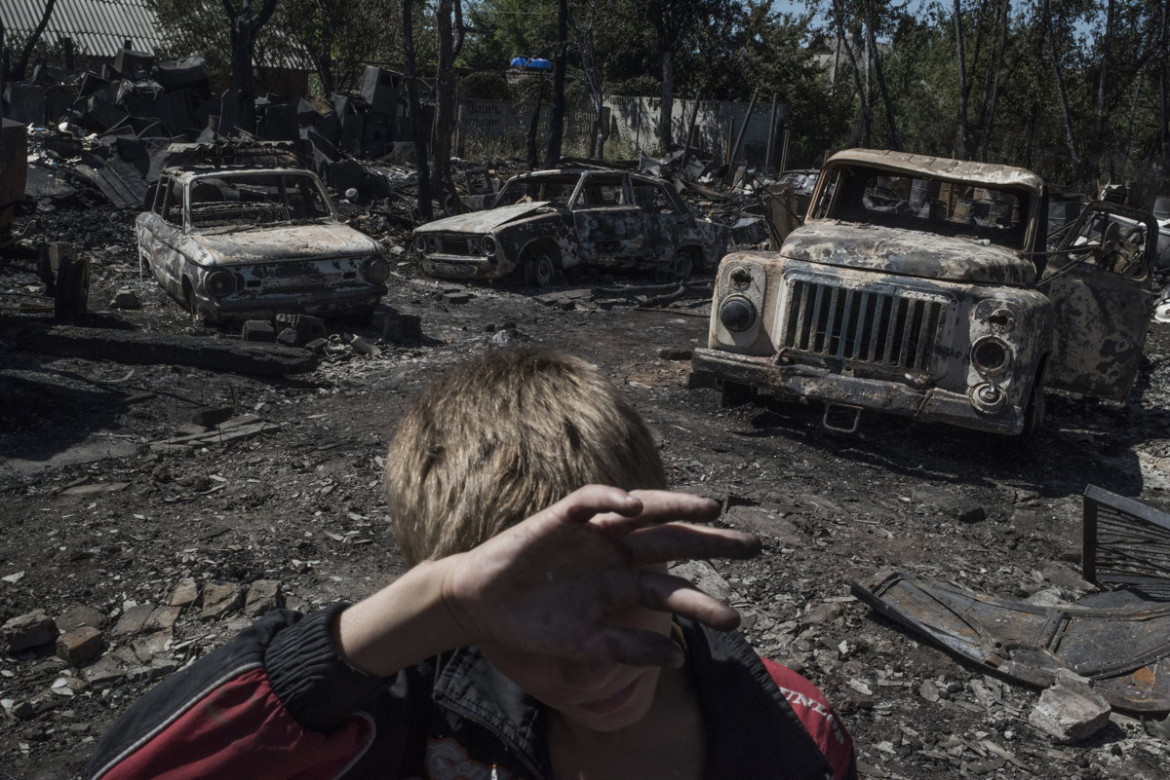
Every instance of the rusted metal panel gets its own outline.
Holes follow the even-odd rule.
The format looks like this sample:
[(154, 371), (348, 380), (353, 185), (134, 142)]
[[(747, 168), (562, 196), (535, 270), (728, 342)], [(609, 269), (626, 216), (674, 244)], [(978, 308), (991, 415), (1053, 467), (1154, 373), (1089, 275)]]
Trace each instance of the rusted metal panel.
[(1115, 494), (1094, 485), (1087, 485), (1083, 498), (1083, 568), (1085, 579), (1098, 584), (1127, 587), (1149, 598), (1170, 601), (1170, 515), (1138, 501)]
[(1170, 710), (1170, 605), (1143, 603), (1117, 608), (1100, 608), (1073, 605), (1041, 606), (979, 594), (951, 583), (912, 578), (895, 571), (881, 571), (865, 583), (852, 585), (852, 593), (887, 618), (951, 652), (991, 671), (1037, 687), (1052, 685), (1057, 670), (1067, 669), (1095, 681), (1095, 687), (1114, 708), (1135, 712), (1162, 712)]

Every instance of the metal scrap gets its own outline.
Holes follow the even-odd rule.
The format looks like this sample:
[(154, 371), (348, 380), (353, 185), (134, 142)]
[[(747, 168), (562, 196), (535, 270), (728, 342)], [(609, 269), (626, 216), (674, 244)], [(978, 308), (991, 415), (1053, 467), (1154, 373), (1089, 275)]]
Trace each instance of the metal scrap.
[(1170, 513), (1161, 511), (1132, 499), (1117, 495), (1094, 485), (1087, 485), (1083, 499), (1083, 548), (1082, 563), (1085, 579), (1101, 585), (1126, 587), (1149, 599), (1170, 600)]
[(1059, 670), (1066, 669), (1094, 681), (1096, 690), (1115, 708), (1136, 712), (1162, 712), (1170, 710), (1170, 605), (1141, 602), (1120, 607), (1097, 607), (1074, 605), (1042, 606), (983, 595), (952, 583), (913, 578), (898, 571), (881, 571), (865, 583), (852, 585), (853, 594), (870, 605), (875, 611), (952, 653), (992, 671), (1030, 685), (1045, 687), (1052, 685)]

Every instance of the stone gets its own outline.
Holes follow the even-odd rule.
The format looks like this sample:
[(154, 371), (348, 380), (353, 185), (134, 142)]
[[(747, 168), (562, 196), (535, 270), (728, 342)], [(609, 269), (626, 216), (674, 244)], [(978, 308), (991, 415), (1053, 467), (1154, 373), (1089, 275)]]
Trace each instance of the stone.
[(173, 633), (169, 630), (163, 630), (151, 634), (145, 637), (136, 640), (130, 645), (138, 662), (145, 665), (150, 664), (156, 656), (166, 651), (173, 638)]
[(228, 583), (210, 583), (204, 586), (202, 595), (203, 607), (200, 617), (205, 620), (219, 619), (236, 610), (240, 605), (242, 594), (239, 585)]
[(87, 626), (98, 629), (103, 629), (108, 625), (109, 620), (106, 614), (95, 608), (83, 605), (75, 605), (68, 608), (57, 617), (56, 622), (58, 628), (67, 631), (83, 626)]
[(670, 566), (669, 573), (687, 580), (694, 584), (701, 590), (716, 599), (725, 602), (732, 600), (733, 596), (733, 591), (731, 586), (723, 576), (710, 564), (701, 560), (690, 560)]
[(67, 631), (56, 639), (56, 655), (74, 666), (79, 666), (95, 658), (100, 654), (103, 643), (103, 636), (100, 630), (90, 626), (83, 625)]
[(836, 603), (823, 603), (818, 605), (811, 607), (800, 617), (798, 622), (802, 625), (817, 625), (831, 622), (841, 617), (844, 611), (841, 605)]
[(387, 342), (395, 344), (414, 344), (422, 340), (421, 319), (418, 315), (409, 315), (395, 314), (386, 317), (383, 323), (382, 334), (382, 339)]
[(189, 607), (197, 601), (199, 594), (199, 590), (196, 581), (192, 578), (184, 578), (178, 583), (173, 591), (169, 602), (171, 606), (176, 606), (182, 608)]
[(145, 603), (127, 609), (116, 623), (113, 630), (114, 634), (134, 634), (143, 630), (155, 609), (155, 604)]
[(129, 286), (118, 289), (113, 300), (110, 305), (110, 309), (132, 310), (141, 308), (141, 302), (135, 292)]
[(172, 628), (177, 621), (182, 611), (182, 607), (176, 606), (160, 606), (153, 611), (143, 627), (148, 630), (155, 629), (168, 630)]
[(1092, 686), (1092, 681), (1063, 668), (1057, 672), (1055, 684), (1041, 693), (1039, 702), (1029, 714), (1029, 723), (1063, 743), (1077, 743), (1094, 735), (1108, 724), (1111, 711), (1110, 705)]
[(373, 356), (379, 356), (382, 354), (381, 350), (378, 346), (359, 336), (354, 336), (350, 342), (351, 348), (359, 354)]
[(244, 610), (246, 616), (255, 618), (281, 606), (282, 601), (281, 582), (277, 580), (257, 580), (250, 585), (246, 594)]
[(58, 635), (58, 629), (55, 622), (41, 610), (37, 610), (10, 619), (0, 627), (0, 643), (5, 644), (9, 653), (16, 653), (31, 648), (40, 646), (54, 641)]
[(231, 418), (235, 412), (233, 408), (229, 407), (201, 409), (194, 412), (190, 418), (190, 422), (205, 429), (215, 427), (225, 422)]
[(247, 342), (274, 343), (276, 338), (275, 328), (272, 322), (267, 320), (253, 319), (244, 321), (241, 330), (241, 340)]
[(123, 679), (126, 675), (125, 668), (118, 658), (108, 655), (101, 658), (81, 671), (82, 677), (92, 685), (99, 685)]

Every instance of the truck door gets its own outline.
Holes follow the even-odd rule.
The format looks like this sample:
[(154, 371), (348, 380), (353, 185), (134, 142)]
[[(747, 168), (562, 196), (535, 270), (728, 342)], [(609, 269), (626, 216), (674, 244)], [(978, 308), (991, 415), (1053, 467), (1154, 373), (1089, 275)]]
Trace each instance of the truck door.
[(1094, 202), (1069, 226), (1050, 255), (1038, 288), (1052, 300), (1055, 312), (1053, 346), (1049, 362), (1046, 386), (1110, 400), (1124, 400), (1136, 378), (1152, 313), (1155, 296), (1150, 277), (1159, 228), (1150, 214), (1114, 203)]

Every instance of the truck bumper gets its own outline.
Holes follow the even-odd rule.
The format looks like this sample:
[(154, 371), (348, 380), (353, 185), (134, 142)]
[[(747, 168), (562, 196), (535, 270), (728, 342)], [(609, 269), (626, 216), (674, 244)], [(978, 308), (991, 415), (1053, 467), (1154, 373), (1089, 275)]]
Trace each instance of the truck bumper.
[(966, 394), (933, 387), (919, 388), (893, 381), (842, 375), (825, 368), (798, 364), (776, 365), (770, 356), (753, 356), (706, 348), (694, 350), (692, 362), (694, 368), (712, 373), (722, 380), (757, 387), (777, 394), (908, 417), (924, 422), (940, 422), (972, 429), (1010, 435), (1018, 434), (1023, 429), (1024, 409), (1010, 404), (995, 414), (986, 414), (975, 410)]

